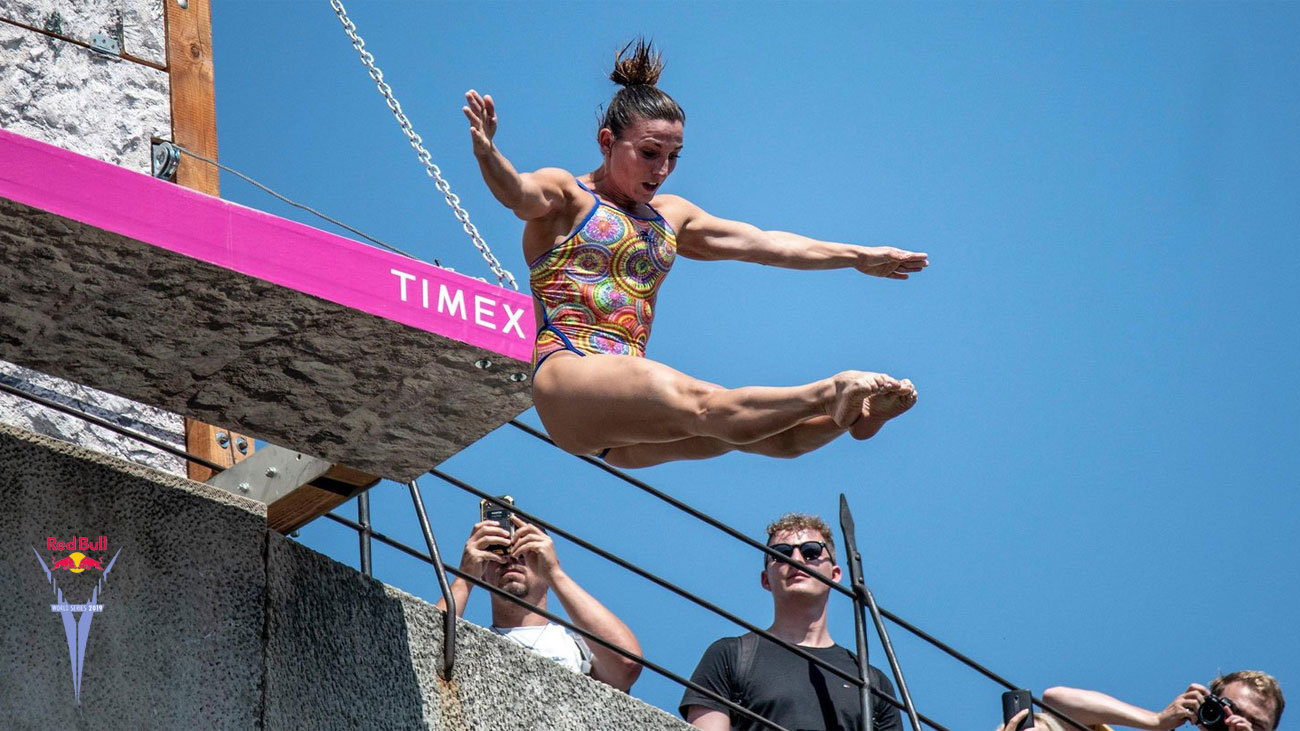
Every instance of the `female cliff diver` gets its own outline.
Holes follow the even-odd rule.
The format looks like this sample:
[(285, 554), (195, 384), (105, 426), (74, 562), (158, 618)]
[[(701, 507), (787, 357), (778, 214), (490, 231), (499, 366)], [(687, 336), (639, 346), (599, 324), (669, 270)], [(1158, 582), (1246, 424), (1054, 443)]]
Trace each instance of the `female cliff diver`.
[(858, 439), (869, 439), (889, 420), (911, 408), (918, 396), (911, 382), (876, 373), (849, 370), (803, 386), (726, 388), (698, 380), (645, 357), (657, 291), (677, 255), (700, 260), (739, 260), (797, 269), (853, 268), (873, 276), (904, 280), (928, 265), (927, 255), (890, 248), (830, 243), (714, 217), (684, 198), (657, 192), (675, 167), (682, 146), (685, 113), (673, 99), (656, 87), (663, 63), (650, 44), (639, 40), (619, 52), (611, 79), (622, 86), (607, 107), (597, 138), (603, 160), (596, 170), (578, 177), (555, 167), (519, 174), (492, 141), (499, 123), (492, 98), (470, 90), (463, 111), (469, 120), (473, 149), (484, 179), (496, 198), (525, 222), (523, 242), (538, 317), (532, 393), (537, 412), (554, 443), (573, 454), (603, 456), (612, 466), (641, 467), (674, 460), (710, 458), (734, 450), (781, 457), (797, 456), (819, 448), (846, 431)]

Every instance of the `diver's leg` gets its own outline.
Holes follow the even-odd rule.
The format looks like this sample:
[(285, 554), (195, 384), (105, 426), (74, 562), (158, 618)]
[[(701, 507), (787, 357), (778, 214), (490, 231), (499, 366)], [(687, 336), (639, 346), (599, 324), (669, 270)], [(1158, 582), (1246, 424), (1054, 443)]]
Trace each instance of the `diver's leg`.
[(553, 440), (565, 450), (582, 455), (612, 448), (649, 443), (675, 442), (693, 437), (712, 437), (733, 445), (752, 444), (817, 416), (828, 416), (843, 429), (867, 416), (868, 398), (888, 392), (911, 389), (883, 374), (849, 371), (802, 386), (725, 389), (690, 377), (667, 366), (642, 358), (596, 354), (583, 357), (557, 352), (535, 375), (532, 394), (539, 414)]
[(666, 443), (648, 443), (612, 448), (604, 458), (610, 465), (625, 468), (647, 467), (671, 461), (708, 459), (733, 451), (743, 452), (781, 458), (793, 458), (815, 450), (834, 440), (846, 431), (826, 415), (812, 418), (786, 430), (749, 444), (734, 445), (713, 437), (694, 437)]
[(603, 458), (610, 466), (629, 469), (647, 467), (673, 461), (697, 460), (713, 458), (736, 450), (737, 446), (713, 437), (692, 437), (670, 442), (640, 444), (610, 448)]

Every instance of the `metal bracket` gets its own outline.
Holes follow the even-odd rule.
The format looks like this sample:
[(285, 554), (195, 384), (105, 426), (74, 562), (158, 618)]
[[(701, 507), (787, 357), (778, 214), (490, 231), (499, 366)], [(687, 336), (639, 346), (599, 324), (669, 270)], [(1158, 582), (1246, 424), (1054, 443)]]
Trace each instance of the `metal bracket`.
[(92, 49), (107, 55), (116, 56), (120, 56), (121, 52), (121, 44), (119, 39), (106, 32), (97, 32), (91, 35), (89, 42)]
[(124, 45), (124, 28), (121, 12), (117, 11), (114, 23), (104, 31), (92, 34), (89, 43), (94, 50), (113, 56), (121, 56)]
[(213, 476), (207, 483), (241, 496), (251, 498), (270, 505), (283, 496), (321, 477), (335, 465), (328, 461), (269, 444), (259, 449), (250, 456), (232, 467)]
[(63, 19), (59, 11), (55, 10), (49, 15), (44, 24), (44, 29), (48, 32), (58, 35), (63, 35)]
[(163, 180), (174, 181), (181, 155), (177, 146), (167, 140), (154, 139), (152, 145), (151, 159), (152, 165), (152, 175)]

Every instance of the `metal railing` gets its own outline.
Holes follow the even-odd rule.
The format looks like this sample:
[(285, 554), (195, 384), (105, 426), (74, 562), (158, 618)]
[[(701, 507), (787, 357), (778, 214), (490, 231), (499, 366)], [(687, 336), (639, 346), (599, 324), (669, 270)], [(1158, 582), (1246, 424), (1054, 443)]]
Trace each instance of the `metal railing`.
[[(794, 561), (776, 552), (769, 547), (719, 520), (598, 459), (589, 456), (575, 455), (574, 457), (590, 464), (624, 482), (762, 552), (773, 559), (798, 567)], [(1008, 690), (1016, 690), (1021, 688), (944, 642), (884, 608), (878, 607), (879, 616), (892, 622), (918, 638)], [(855, 605), (855, 613), (861, 614), (866, 603), (857, 592), (815, 572), (808, 572), (809, 576), (852, 600)], [(1032, 695), (1033, 703), (1079, 731), (1092, 731), (1090, 727), (1072, 718), (1067, 713)], [(512, 427), (554, 447), (554, 441), (540, 431), (516, 419), (509, 422)], [(943, 728), (921, 715), (920, 720), (937, 729)], [(901, 704), (887, 696), (876, 696), (887, 698), (891, 704), (901, 709)], [(850, 546), (846, 541), (845, 550), (856, 550), (856, 545)], [(888, 644), (887, 636), (882, 636), (882, 644)], [(877, 621), (878, 630), (883, 626)], [(860, 679), (855, 684), (862, 685)]]
[[(511, 510), (522, 519), (535, 524), (565, 539), (714, 613), (732, 623), (784, 647), (789, 651), (852, 684), (863, 687), (863, 680), (817, 657), (800, 646), (789, 643), (672, 583), (585, 540), (515, 505)], [(491, 500), (493, 496), (434, 468), (429, 474), (479, 498)], [(872, 688), (874, 695), (887, 703), (903, 708), (899, 701)], [(784, 562), (796, 567), (800, 566), (797, 562), (773, 551), (774, 555)], [(943, 727), (925, 718), (931, 727), (944, 731)]]
[[(940, 640), (875, 603), (852, 559), (860, 558), (852, 532), (852, 520), (844, 500), (840, 523), (845, 531), (843, 549), (851, 558), (852, 589), (814, 572), (804, 573), (853, 601), (859, 641), (860, 676), (846, 672), (658, 576), (516, 505), (511, 509), (523, 519), (533, 523), (777, 645), (893, 707), (906, 712), (915, 731), (922, 723), (938, 731), (948, 731), (943, 725), (915, 711), (881, 618), (888, 620), (1010, 691), (1019, 687)], [(428, 552), (421, 552), (373, 529), (368, 494), (358, 496), (358, 522), (331, 512), (323, 516), (358, 532), (361, 570), (371, 576), (371, 540), (378, 541), (433, 566), (448, 611), (444, 615), (443, 678), (450, 678), (455, 658), (456, 606), (446, 577), (448, 573), (525, 608), (722, 705), (766, 727), (783, 731), (781, 726), (645, 658), (625, 650), (564, 619), (442, 563), (416, 480), (407, 484)], [(59, 402), (32, 394), (0, 380), (0, 391), (75, 417), (218, 472), (225, 468), (171, 444)], [(802, 565), (717, 519), (601, 461), (579, 455), (581, 459), (776, 560), (798, 568)], [(871, 614), (904, 701), (900, 701), (871, 687), (865, 666), (865, 638), (862, 631), (863, 611)], [(436, 468), (429, 475), (481, 499), (495, 497)], [(1035, 696), (1034, 703), (1081, 731), (1090, 729)], [(512, 419), (512, 427), (554, 446), (546, 435), (524, 423)], [(870, 723), (871, 707), (864, 702), (864, 718)]]

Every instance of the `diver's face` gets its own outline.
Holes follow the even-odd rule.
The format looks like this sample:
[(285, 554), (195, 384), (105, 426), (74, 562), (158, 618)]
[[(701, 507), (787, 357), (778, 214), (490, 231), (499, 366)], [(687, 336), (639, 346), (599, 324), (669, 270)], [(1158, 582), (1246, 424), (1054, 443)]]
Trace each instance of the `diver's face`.
[(683, 145), (684, 125), (679, 121), (636, 119), (616, 138), (608, 128), (602, 129), (599, 138), (602, 150), (608, 157), (609, 181), (620, 194), (637, 203), (649, 203), (675, 168)]

